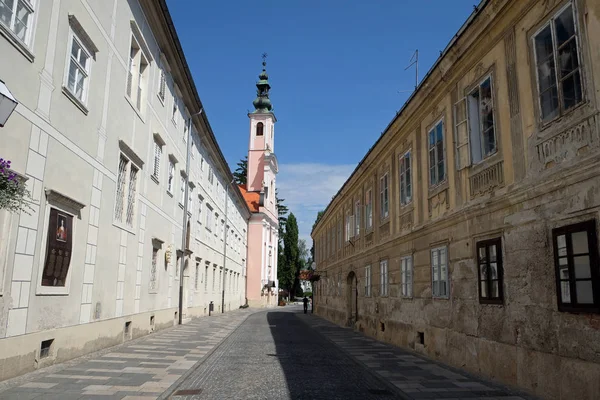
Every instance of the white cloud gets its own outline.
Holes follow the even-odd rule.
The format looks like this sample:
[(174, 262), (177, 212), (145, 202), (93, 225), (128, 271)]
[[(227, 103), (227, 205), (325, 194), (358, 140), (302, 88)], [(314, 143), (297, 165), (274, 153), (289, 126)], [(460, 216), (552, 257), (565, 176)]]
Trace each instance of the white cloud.
[(331, 165), (315, 163), (307, 163), (305, 164), (280, 164), (277, 179), (277, 185), (279, 197), (285, 199), (284, 203), (296, 217), (298, 221), (300, 239), (305, 239), (309, 248), (312, 244), (310, 233), (318, 212), (326, 207), (350, 175), (356, 166), (352, 165)]

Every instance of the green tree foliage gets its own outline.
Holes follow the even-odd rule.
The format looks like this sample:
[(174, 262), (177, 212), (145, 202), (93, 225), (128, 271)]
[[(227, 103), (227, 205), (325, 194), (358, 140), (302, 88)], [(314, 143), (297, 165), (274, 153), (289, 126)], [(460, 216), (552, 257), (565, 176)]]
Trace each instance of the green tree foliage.
[(275, 191), (276, 199), (276, 204), (278, 213), (279, 225), (279, 238), (281, 239), (284, 234), (285, 227), (287, 220), (286, 216), (289, 212), (288, 207), (284, 205), (285, 198), (284, 200), (279, 197), (277, 187)]
[(28, 211), (32, 209), (26, 201), (26, 199), (30, 198), (30, 194), (26, 187), (25, 182), (20, 180), (18, 176), (11, 169), (11, 161), (0, 158), (0, 210), (3, 209), (12, 212), (18, 212), (22, 211), (28, 214)]
[(248, 158), (246, 155), (245, 158), (241, 160), (237, 164), (238, 167), (236, 169), (233, 173), (233, 178), (234, 176), (235, 182), (239, 185), (246, 185), (247, 183), (247, 174), (248, 162)]
[(283, 239), (283, 259), (284, 263), (280, 264), (278, 262), (278, 277), (280, 282), (280, 286), (287, 288), (292, 293), (296, 292), (293, 289), (295, 288), (299, 269), (298, 233), (297, 221), (293, 213), (290, 213), (287, 220), (285, 232)]

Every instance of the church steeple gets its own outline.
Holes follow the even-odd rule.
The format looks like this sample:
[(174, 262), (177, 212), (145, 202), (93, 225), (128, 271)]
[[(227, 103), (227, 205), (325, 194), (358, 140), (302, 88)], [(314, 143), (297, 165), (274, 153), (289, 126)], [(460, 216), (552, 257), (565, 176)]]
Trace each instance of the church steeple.
[(266, 71), (266, 60), (267, 54), (265, 53), (262, 54), (263, 61), (262, 63), (263, 67), (262, 71), (259, 75), (259, 80), (256, 84), (257, 90), (257, 96), (253, 103), (255, 110), (253, 113), (271, 113), (272, 105), (269, 96), (270, 85), (268, 81), (268, 75)]

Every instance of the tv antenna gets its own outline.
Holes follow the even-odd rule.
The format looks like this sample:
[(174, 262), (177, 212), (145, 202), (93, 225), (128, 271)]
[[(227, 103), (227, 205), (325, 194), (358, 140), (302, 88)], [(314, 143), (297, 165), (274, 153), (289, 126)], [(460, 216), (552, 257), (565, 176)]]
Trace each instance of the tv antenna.
[[(417, 89), (418, 85), (418, 48), (413, 54), (410, 60), (409, 59), (410, 64), (405, 68), (405, 72), (407, 70), (414, 65), (415, 65), (415, 86), (414, 90), (415, 90)], [(405, 90), (403, 91), (398, 91), (398, 93), (412, 92), (413, 90)]]

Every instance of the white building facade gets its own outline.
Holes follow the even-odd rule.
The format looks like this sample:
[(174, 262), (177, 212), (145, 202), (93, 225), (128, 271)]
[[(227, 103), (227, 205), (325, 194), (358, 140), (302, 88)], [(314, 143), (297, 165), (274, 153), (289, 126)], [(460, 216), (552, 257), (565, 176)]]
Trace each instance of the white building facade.
[[(0, 76), (20, 103), (4, 128), (0, 128), (0, 157), (11, 159), (13, 170), (23, 177), (31, 194), (30, 212), (21, 214), (0, 212), (0, 362), (11, 367), (0, 369), (0, 380), (130, 339), (196, 316), (208, 315), (211, 302), (216, 313), (232, 310), (246, 303), (245, 285), (246, 241), (250, 212), (223, 157), (202, 106), (164, 0), (17, 0), (0, 2)], [(180, 284), (183, 288), (181, 308), (179, 302)]]

